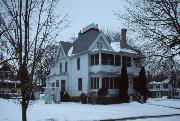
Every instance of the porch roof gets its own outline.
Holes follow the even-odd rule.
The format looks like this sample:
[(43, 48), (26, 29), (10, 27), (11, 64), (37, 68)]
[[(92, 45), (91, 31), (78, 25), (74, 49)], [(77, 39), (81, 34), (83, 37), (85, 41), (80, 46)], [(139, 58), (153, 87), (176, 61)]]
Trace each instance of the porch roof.
[[(113, 75), (120, 76), (121, 73), (119, 72), (111, 72), (103, 71), (99, 71), (97, 72), (90, 72), (89, 74), (90, 76), (97, 75)], [(128, 73), (128, 76), (131, 77), (137, 77), (137, 75), (135, 75), (132, 73)]]

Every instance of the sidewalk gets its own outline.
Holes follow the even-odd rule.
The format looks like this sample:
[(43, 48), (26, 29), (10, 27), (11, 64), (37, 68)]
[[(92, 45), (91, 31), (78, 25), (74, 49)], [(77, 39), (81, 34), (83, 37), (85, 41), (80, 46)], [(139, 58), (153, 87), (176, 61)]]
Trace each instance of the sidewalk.
[(160, 118), (167, 117), (180, 116), (180, 114), (171, 114), (169, 115), (164, 115), (150, 116), (145, 116), (133, 117), (123, 118), (119, 119), (115, 119), (103, 120), (99, 120), (102, 121), (120, 121), (133, 120), (142, 119), (155, 118)]

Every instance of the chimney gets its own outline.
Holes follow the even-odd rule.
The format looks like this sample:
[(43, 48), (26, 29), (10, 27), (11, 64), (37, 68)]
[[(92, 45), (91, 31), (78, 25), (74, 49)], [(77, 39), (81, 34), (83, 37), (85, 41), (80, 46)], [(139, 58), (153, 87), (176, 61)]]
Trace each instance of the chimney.
[(127, 29), (123, 28), (122, 30), (121, 28), (121, 33), (120, 46), (121, 48), (125, 48), (127, 44), (126, 35)]
[(78, 34), (78, 37), (80, 37), (81, 33), (81, 29)]

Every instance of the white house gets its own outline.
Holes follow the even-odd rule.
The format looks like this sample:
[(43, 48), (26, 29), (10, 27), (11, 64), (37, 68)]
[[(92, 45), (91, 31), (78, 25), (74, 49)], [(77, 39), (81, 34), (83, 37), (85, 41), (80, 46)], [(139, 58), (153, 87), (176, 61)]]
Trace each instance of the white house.
[(122, 65), (126, 64), (128, 72), (129, 78), (129, 86), (128, 93), (131, 94), (133, 93), (133, 82), (136, 78), (140, 70), (140, 67), (143, 61), (143, 56), (140, 51), (137, 50), (128, 45), (126, 41), (126, 29), (121, 29), (121, 40), (116, 42), (107, 37), (103, 32), (99, 30), (97, 24), (91, 24), (84, 28), (78, 33), (78, 37), (73, 43), (60, 41), (59, 46), (59, 51), (58, 56), (55, 62), (50, 67), (50, 74), (47, 78), (46, 83), (46, 103), (52, 103), (52, 101), (59, 102), (60, 100), (60, 90), (67, 91), (71, 97), (76, 97), (83, 93), (97, 92), (101, 87), (108, 89), (108, 95), (111, 96), (118, 94), (117, 84), (121, 69)]
[(151, 93), (152, 97), (159, 97), (159, 98), (164, 96), (168, 96), (167, 97), (171, 95), (171, 91), (170, 90), (171, 88), (170, 79), (167, 79), (161, 82), (159, 82), (153, 81), (148, 84), (148, 88)]

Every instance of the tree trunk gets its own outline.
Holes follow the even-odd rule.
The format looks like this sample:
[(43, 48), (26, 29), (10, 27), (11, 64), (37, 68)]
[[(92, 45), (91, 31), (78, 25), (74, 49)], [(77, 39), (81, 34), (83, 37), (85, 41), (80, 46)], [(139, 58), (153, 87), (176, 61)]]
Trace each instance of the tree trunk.
[(27, 121), (27, 111), (26, 113), (27, 109), (26, 107), (22, 102), (22, 121)]

